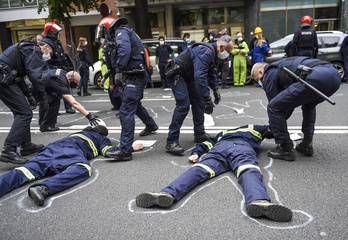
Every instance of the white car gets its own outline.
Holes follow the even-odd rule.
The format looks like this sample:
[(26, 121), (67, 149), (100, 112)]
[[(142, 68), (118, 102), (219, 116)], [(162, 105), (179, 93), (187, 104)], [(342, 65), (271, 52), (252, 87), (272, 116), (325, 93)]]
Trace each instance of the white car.
[(101, 63), (102, 62), (98, 61), (93, 64), (94, 70), (94, 72), (91, 66), (89, 69), (89, 80), (88, 85), (93, 86), (98, 86), (99, 88), (103, 88), (103, 84), (101, 83), (102, 79), (101, 67)]

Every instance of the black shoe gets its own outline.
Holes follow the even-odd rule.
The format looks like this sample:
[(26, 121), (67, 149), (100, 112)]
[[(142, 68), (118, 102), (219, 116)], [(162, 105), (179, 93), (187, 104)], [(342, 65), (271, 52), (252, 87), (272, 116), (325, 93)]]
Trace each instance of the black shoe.
[(148, 208), (152, 206), (157, 205), (161, 207), (168, 207), (172, 205), (174, 201), (174, 200), (173, 196), (169, 193), (165, 192), (161, 192), (159, 193), (143, 193), (137, 196), (136, 199), (136, 205), (139, 207)]
[(0, 156), (0, 161), (3, 162), (17, 164), (24, 164), (29, 161), (29, 159), (23, 158), (17, 153), (17, 147), (15, 146), (8, 145), (4, 145), (3, 150)]
[(77, 91), (77, 95), (80, 96), (81, 96), (81, 91)]
[(168, 144), (166, 146), (167, 152), (169, 152), (175, 154), (180, 154), (184, 153), (184, 149), (180, 146), (178, 142), (170, 144)]
[(224, 89), (228, 89), (231, 88), (231, 87), (227, 85), (224, 85), (220, 88)]
[(76, 112), (74, 109), (70, 108), (68, 109), (66, 109), (66, 113), (71, 114), (75, 114)]
[(31, 142), (27, 142), (23, 144), (22, 145), (20, 149), (20, 152), (21, 156), (25, 156), (30, 155), (30, 154), (39, 152), (44, 146), (43, 144), (38, 144), (38, 145)]
[(153, 133), (157, 130), (158, 130), (158, 125), (156, 125), (149, 128), (147, 126), (145, 129), (140, 132), (139, 136), (145, 136), (149, 135)]
[(247, 213), (250, 217), (256, 218), (261, 217), (266, 217), (274, 221), (281, 222), (290, 222), (292, 218), (293, 214), (291, 210), (284, 206), (280, 205), (273, 204), (266, 200), (256, 200), (251, 202), (251, 203), (246, 205), (246, 209)]
[(105, 153), (105, 157), (110, 158), (114, 158), (115, 161), (128, 161), (132, 160), (132, 154), (131, 152), (127, 153), (125, 153), (120, 150), (115, 150), (117, 151), (109, 151)]
[(52, 127), (40, 126), (40, 131), (43, 132), (47, 132), (56, 131), (60, 130), (60, 128), (55, 126), (56, 127)]
[(85, 96), (91, 96), (92, 94), (88, 92), (82, 94)]
[(314, 150), (312, 144), (306, 144), (303, 142), (299, 143), (296, 147), (296, 151), (303, 153), (308, 156), (312, 156), (314, 154)]
[(49, 192), (49, 190), (47, 186), (43, 185), (38, 185), (34, 187), (30, 187), (28, 190), (29, 197), (33, 199), (34, 203), (39, 206), (42, 206), (44, 202), (46, 197), (48, 196)]
[(197, 143), (203, 142), (208, 140), (209, 138), (210, 140), (210, 135), (206, 133), (203, 134), (198, 136), (195, 136), (194, 138), (194, 142)]
[(275, 159), (279, 159), (289, 161), (294, 161), (296, 158), (294, 149), (291, 141), (284, 143), (278, 145), (276, 149), (272, 149), (268, 151), (268, 156), (273, 158)]

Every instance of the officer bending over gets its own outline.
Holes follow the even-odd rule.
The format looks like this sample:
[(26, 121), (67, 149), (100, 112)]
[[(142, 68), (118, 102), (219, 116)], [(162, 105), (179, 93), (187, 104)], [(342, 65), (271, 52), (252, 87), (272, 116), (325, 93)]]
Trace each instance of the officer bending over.
[[(237, 177), (239, 182), (243, 188), (245, 198), (247, 214), (252, 217), (260, 217), (265, 216), (275, 221), (284, 222), (291, 221), (293, 215), (291, 210), (283, 206), (271, 203), (265, 187), (262, 181), (262, 175), (256, 155), (261, 143), (264, 138), (271, 138), (272, 134), (268, 126), (254, 125), (250, 124), (235, 129), (231, 129), (222, 132), (202, 143), (199, 143), (192, 151), (189, 160), (195, 164), (170, 184), (158, 193), (144, 193), (137, 196), (136, 201), (137, 206), (147, 208), (156, 205), (163, 207), (168, 207), (172, 205), (174, 201), (178, 201), (196, 185), (208, 179), (229, 171), (233, 171)], [(206, 153), (198, 163), (199, 157)]]
[[(47, 111), (48, 104), (44, 87), (42, 74), (45, 68), (45, 64), (42, 60), (42, 53), (34, 38), (30, 38), (9, 47), (0, 56), (0, 98), (4, 103), (12, 112), (14, 116), (14, 120), (8, 135), (5, 140), (3, 150), (0, 157), (0, 161), (18, 164), (23, 164), (29, 160), (21, 157), (40, 151), (45, 146), (41, 144), (37, 145), (31, 142), (30, 125), (33, 114), (32, 109), (36, 109), (36, 102), (23, 79), (27, 75), (33, 86), (36, 92), (43, 112)], [(21, 146), (20, 152), (21, 156), (16, 152), (18, 146)]]

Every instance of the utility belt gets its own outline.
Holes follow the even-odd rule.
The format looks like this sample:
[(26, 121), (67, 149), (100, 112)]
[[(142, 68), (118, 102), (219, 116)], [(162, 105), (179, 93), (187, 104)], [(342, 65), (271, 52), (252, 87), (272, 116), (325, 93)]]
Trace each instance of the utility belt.
[(13, 69), (9, 66), (7, 64), (1, 63), (0, 64), (0, 74), (1, 72), (0, 78), (0, 82), (1, 84), (9, 86), (10, 85), (13, 83), (17, 84), (21, 79), (20, 77), (17, 77), (17, 71)]
[(139, 68), (134, 69), (126, 71), (121, 72), (123, 73), (123, 75), (129, 76), (144, 75), (146, 74), (146, 70), (145, 67), (141, 64), (140, 63)]

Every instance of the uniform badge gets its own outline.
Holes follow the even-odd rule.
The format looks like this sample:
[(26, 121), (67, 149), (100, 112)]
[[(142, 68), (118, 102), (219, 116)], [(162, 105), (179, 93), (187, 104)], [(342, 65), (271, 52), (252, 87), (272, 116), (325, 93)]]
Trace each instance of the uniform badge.
[(55, 75), (59, 76), (61, 72), (61, 69), (57, 69), (55, 73)]
[(118, 38), (121, 34), (122, 36), (122, 32), (121, 32), (117, 35)]

